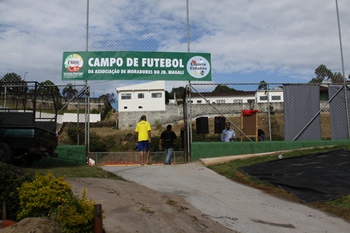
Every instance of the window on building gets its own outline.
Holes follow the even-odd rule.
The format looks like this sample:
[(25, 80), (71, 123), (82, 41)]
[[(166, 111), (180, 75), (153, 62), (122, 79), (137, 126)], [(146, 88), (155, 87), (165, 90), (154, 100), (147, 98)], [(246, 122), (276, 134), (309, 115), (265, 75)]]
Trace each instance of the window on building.
[(138, 106), (139, 109), (143, 109), (143, 107), (142, 106)]
[(121, 99), (125, 99), (123, 100), (127, 99), (131, 99), (131, 93), (122, 93), (121, 95)]
[(274, 100), (281, 100), (281, 96), (271, 96), (271, 99)]
[(139, 93), (138, 96), (139, 99), (143, 99), (144, 97), (144, 93)]
[(202, 103), (202, 100), (197, 100), (198, 105), (199, 104)]
[(217, 103), (220, 104), (224, 104), (225, 102), (225, 100), (217, 100)]
[(243, 99), (235, 99), (234, 98), (233, 103), (243, 103)]
[(162, 98), (162, 93), (152, 93), (151, 97), (154, 98)]
[(127, 106), (124, 106), (124, 109), (127, 109)]
[(267, 101), (267, 96), (261, 96), (259, 97), (260, 101)]

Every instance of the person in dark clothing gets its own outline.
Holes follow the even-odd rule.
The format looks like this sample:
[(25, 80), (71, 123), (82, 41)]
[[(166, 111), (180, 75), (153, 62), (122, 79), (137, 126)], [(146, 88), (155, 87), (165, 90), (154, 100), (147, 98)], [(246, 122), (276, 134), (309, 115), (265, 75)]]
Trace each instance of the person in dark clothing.
[(181, 137), (181, 144), (184, 151), (185, 139), (185, 128), (183, 124), (181, 127), (180, 135)]
[(262, 129), (258, 129), (258, 140), (261, 141), (265, 141), (266, 139), (265, 133)]
[(159, 149), (162, 150), (163, 148), (164, 147), (166, 155), (166, 161), (165, 159), (164, 165), (169, 165), (171, 164), (170, 160), (174, 152), (174, 141), (177, 137), (175, 133), (172, 131), (172, 127), (171, 125), (167, 125), (167, 130), (163, 131), (160, 137), (159, 142)]

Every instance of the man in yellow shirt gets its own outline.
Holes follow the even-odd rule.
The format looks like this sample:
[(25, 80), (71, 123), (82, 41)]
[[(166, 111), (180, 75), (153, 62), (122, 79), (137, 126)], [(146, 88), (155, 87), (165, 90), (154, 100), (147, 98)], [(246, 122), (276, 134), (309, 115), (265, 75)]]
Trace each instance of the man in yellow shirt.
[(149, 123), (149, 122), (146, 121), (146, 116), (144, 115), (141, 116), (141, 120), (137, 125), (135, 131), (136, 132), (137, 150), (140, 151), (140, 157), (142, 167), (144, 164), (144, 152), (145, 150), (147, 154), (147, 158), (146, 162), (148, 165), (149, 161), (150, 153), (151, 133), (151, 127)]

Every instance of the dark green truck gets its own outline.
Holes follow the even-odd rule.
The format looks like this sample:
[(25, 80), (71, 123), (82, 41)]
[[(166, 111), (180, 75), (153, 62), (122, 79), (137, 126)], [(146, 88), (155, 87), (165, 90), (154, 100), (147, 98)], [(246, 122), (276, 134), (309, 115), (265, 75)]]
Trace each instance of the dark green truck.
[(49, 86), (44, 86), (37, 82), (28, 82), (4, 83), (0, 82), (0, 162), (31, 165), (34, 161), (38, 161), (44, 156), (57, 156), (54, 152), (58, 143), (56, 132), (57, 114), (57, 102), (59, 94), (56, 88)]

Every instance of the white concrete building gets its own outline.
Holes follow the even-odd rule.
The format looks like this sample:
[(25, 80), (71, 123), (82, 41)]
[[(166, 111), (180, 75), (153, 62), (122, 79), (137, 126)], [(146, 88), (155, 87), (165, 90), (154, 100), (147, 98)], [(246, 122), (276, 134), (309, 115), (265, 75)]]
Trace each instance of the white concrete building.
[(193, 93), (191, 97), (191, 103), (194, 104), (209, 104), (207, 103), (214, 104), (234, 104), (247, 103), (255, 100), (255, 91), (235, 91), (233, 92), (203, 92), (199, 94), (200, 93)]
[(275, 87), (274, 89), (266, 91), (267, 90), (248, 91), (244, 91), (222, 92), (203, 92), (199, 94), (197, 93), (192, 93), (191, 103), (194, 104), (209, 104), (207, 103), (214, 104), (243, 104), (252, 102), (259, 103), (276, 103), (283, 102), (283, 89), (280, 87)]
[(283, 88), (281, 87), (275, 87), (274, 89), (266, 91), (267, 90), (257, 90), (255, 94), (256, 103), (269, 103), (267, 102), (273, 103), (284, 102)]
[(133, 85), (116, 88), (118, 95), (118, 112), (134, 112), (157, 111), (165, 111), (166, 108), (165, 103), (165, 81), (156, 81), (152, 82)]

